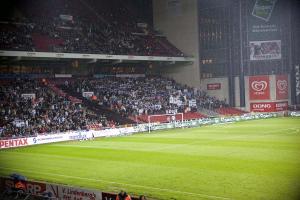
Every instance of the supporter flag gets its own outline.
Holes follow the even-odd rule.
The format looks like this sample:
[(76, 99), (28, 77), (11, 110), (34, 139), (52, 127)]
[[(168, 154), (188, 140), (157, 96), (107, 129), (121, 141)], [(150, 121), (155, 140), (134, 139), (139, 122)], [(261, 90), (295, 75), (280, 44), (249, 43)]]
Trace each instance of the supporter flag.
[(288, 76), (286, 75), (276, 75), (276, 99), (279, 100), (284, 99), (288, 99)]
[(250, 76), (249, 79), (249, 96), (250, 100), (266, 100), (270, 99), (270, 91), (269, 80), (269, 76)]

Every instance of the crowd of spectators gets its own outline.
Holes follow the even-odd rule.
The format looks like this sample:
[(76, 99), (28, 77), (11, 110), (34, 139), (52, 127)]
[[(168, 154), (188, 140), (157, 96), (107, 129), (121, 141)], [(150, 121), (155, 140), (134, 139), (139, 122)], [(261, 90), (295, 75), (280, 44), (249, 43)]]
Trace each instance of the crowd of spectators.
[[(20, 79), (18, 80), (1, 82), (0, 91), (0, 137), (11, 137), (34, 136), (41, 134), (93, 129), (100, 129), (106, 127), (112, 127), (118, 122), (110, 122), (105, 116), (94, 113), (86, 108), (81, 101), (62, 92), (59, 88), (44, 80), (30, 80)], [(137, 77), (110, 77), (112, 76), (94, 79), (81, 78), (72, 80), (72, 85), (65, 81), (64, 86), (80, 94), (84, 92), (94, 92), (92, 98), (88, 97), (99, 105), (109, 108), (124, 117), (129, 117), (141, 115), (151, 115), (155, 114), (196, 112), (200, 108), (204, 108), (212, 110), (218, 108), (227, 107), (226, 103), (213, 97), (208, 96), (205, 92), (198, 89), (182, 85), (170, 79), (157, 76)]]
[(12, 26), (8, 24), (0, 24), (0, 49), (4, 50), (9, 49), (9, 50), (22, 51), (35, 51), (35, 50), (30, 32), (31, 34), (31, 29), (30, 25), (22, 24), (16, 24)]
[(105, 77), (97, 79), (77, 79), (74, 83), (69, 85), (73, 90), (79, 93), (86, 92), (94, 92), (95, 98), (98, 104), (109, 107), (113, 110), (116, 111), (125, 117), (139, 115), (147, 115), (183, 112), (196, 112), (200, 108), (213, 109), (227, 106), (226, 102), (217, 99), (217, 98), (208, 96), (207, 93), (198, 89), (182, 85), (170, 79), (156, 76), (150, 76), (148, 77), (142, 77), (136, 78), (128, 77), (124, 78), (114, 77)]
[(90, 125), (97, 124), (101, 124), (102, 127), (107, 126), (107, 119), (103, 116), (96, 115), (79, 103), (70, 102), (70, 98), (59, 95), (47, 86), (47, 83), (39, 80), (17, 80), (15, 81), (2, 82), (0, 88), (0, 137), (11, 137), (34, 136), (38, 134), (64, 132), (74, 130), (84, 130), (88, 129)]
[[(84, 1), (76, 0), (57, 0), (43, 1), (25, 0), (22, 4), (18, 5), (18, 9), (25, 15), (17, 20), (12, 20), (6, 23), (0, 23), (1, 34), (0, 43), (0, 48), (4, 50), (48, 51), (53, 52), (92, 53), (129, 55), (162, 56), (184, 56), (182, 52), (172, 45), (166, 38), (156, 34), (154, 30), (145, 22), (142, 26), (138, 26), (139, 20), (133, 17), (133, 15), (126, 7), (118, 6), (106, 0), (97, 1), (91, 0)], [(42, 40), (38, 39), (42, 36)]]

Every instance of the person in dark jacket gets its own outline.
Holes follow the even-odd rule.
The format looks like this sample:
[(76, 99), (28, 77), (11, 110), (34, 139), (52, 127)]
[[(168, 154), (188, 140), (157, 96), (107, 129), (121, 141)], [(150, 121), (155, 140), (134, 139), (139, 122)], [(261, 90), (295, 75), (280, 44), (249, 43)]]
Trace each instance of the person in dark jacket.
[(116, 200), (131, 200), (130, 194), (129, 196), (126, 192), (122, 191), (117, 195), (117, 196)]

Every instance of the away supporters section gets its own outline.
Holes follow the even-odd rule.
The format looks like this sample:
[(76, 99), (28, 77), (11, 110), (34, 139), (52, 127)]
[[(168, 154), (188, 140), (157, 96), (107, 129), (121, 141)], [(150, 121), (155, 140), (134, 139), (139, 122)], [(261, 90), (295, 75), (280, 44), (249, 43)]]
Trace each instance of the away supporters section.
[[(39, 196), (48, 197), (52, 199), (64, 199), (68, 200), (72, 199), (81, 200), (105, 200), (116, 199), (117, 194), (113, 193), (102, 192), (97, 190), (90, 190), (82, 188), (78, 188), (67, 186), (55, 184), (41, 182), (31, 181), (22, 181), (23, 186), (24, 184), (25, 193), (30, 194), (34, 196)], [(0, 184), (2, 192), (8, 189), (9, 189), (14, 187), (16, 183), (11, 179), (7, 178), (0, 178), (1, 184)], [(132, 197), (133, 200), (137, 200), (139, 198)]]

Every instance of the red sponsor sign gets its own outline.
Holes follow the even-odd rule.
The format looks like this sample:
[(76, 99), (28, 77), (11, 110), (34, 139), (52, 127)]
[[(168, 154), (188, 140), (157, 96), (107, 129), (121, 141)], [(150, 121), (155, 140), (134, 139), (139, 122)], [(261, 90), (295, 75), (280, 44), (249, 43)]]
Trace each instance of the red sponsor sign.
[(286, 101), (282, 102), (266, 102), (250, 103), (250, 108), (251, 112), (275, 112), (284, 111), (288, 109), (288, 102)]
[(276, 75), (276, 99), (279, 100), (284, 99), (288, 99), (288, 76), (286, 75)]
[(269, 76), (252, 76), (250, 77), (249, 78), (249, 92), (250, 100), (266, 100), (270, 99), (270, 91), (269, 80)]
[(0, 149), (3, 148), (8, 148), (15, 147), (26, 146), (28, 145), (28, 141), (27, 138), (21, 138), (17, 139), (13, 139), (5, 140), (0, 140)]
[(207, 84), (207, 90), (220, 90), (221, 88), (221, 83), (209, 83), (211, 84)]

